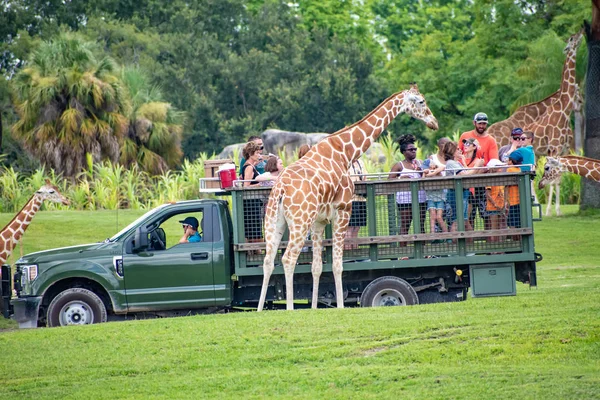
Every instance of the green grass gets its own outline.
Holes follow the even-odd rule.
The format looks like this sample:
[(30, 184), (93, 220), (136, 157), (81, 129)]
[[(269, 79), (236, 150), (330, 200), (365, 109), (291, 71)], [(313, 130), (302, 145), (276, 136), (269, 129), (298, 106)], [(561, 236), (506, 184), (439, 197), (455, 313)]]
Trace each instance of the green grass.
[[(599, 214), (591, 212), (579, 215), (574, 206), (564, 206), (565, 215), (536, 223), (536, 250), (545, 256), (538, 266), (538, 289), (518, 284), (518, 296), (474, 299), (459, 303), (425, 305), (406, 308), (301, 310), (290, 312), (240, 313), (112, 323), (94, 326), (30, 330), (8, 330), (0, 333), (0, 399), (75, 398), (111, 399), (116, 398), (401, 398), (469, 398), (473, 399), (540, 398), (564, 398), (583, 399), (600, 398), (600, 269), (595, 257)], [(115, 231), (114, 212), (82, 213), (57, 212), (38, 214), (25, 238), (25, 252), (39, 248), (104, 239)], [(120, 212), (121, 227), (140, 213)], [(0, 225), (12, 216), (0, 215)], [(49, 233), (55, 238), (42, 238)]]

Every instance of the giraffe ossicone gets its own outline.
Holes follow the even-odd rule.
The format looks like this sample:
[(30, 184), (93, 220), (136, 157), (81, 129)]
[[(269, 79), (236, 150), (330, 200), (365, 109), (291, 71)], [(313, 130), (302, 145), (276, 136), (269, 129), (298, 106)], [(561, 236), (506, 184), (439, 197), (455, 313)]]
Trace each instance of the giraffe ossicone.
[(6, 263), (16, 245), (22, 237), (25, 231), (40, 208), (44, 201), (49, 201), (68, 205), (69, 201), (61, 194), (56, 186), (52, 185), (50, 181), (46, 179), (45, 185), (35, 192), (25, 205), (5, 227), (0, 232), (0, 265)]
[(319, 278), (322, 272), (322, 242), (325, 226), (331, 222), (333, 233), (333, 263), (332, 268), (335, 282), (337, 308), (343, 308), (344, 301), (342, 282), (342, 259), (346, 229), (350, 218), (352, 198), (354, 194), (354, 186), (349, 174), (349, 168), (377, 139), (390, 122), (399, 114), (404, 113), (422, 121), (431, 129), (438, 130), (438, 122), (427, 105), (424, 97), (415, 83), (408, 89), (392, 95), (361, 120), (330, 135), (312, 147), (304, 157), (284, 169), (272, 190), (268, 202), (264, 221), (265, 227), (266, 254), (264, 259), (263, 268), (264, 277), (257, 311), (263, 310), (270, 278), (274, 268), (274, 260), (287, 223), (289, 230), (289, 243), (282, 258), (286, 284), (286, 309), (293, 310), (293, 275), (297, 259), (310, 228), (313, 244), (313, 258), (311, 271), (313, 278), (312, 309), (317, 307)]

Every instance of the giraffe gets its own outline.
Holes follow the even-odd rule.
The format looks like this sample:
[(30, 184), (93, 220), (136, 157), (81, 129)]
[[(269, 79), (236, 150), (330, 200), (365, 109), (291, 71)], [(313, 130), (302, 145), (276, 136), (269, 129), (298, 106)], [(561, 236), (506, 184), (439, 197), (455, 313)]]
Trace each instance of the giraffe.
[(0, 265), (6, 263), (16, 245), (21, 238), (37, 212), (40, 208), (44, 200), (60, 203), (68, 206), (69, 202), (59, 191), (57, 187), (51, 184), (47, 179), (46, 182), (39, 190), (35, 192), (25, 205), (7, 225), (0, 232)]
[[(564, 156), (559, 158), (549, 157), (546, 159), (546, 163), (544, 167), (544, 173), (537, 186), (541, 189), (546, 186), (559, 183), (562, 173), (566, 171), (577, 174), (585, 178), (591, 179), (600, 183), (600, 160), (593, 159), (579, 156)], [(560, 205), (558, 200), (559, 196), (559, 185), (557, 185), (557, 190), (555, 207), (556, 215), (560, 215)], [(546, 214), (548, 216), (551, 202), (549, 198)]]
[(282, 259), (286, 284), (286, 309), (293, 310), (293, 275), (297, 259), (309, 230), (312, 226), (313, 254), (312, 270), (313, 282), (312, 309), (317, 306), (319, 280), (322, 270), (322, 240), (326, 224), (331, 223), (333, 231), (333, 272), (336, 290), (337, 308), (343, 308), (342, 271), (343, 243), (351, 211), (351, 202), (354, 192), (354, 185), (349, 176), (349, 168), (376, 140), (391, 121), (401, 112), (421, 120), (431, 129), (435, 130), (439, 127), (436, 119), (426, 104), (424, 96), (419, 92), (417, 85), (413, 84), (410, 88), (392, 95), (361, 120), (330, 135), (312, 147), (305, 156), (288, 167), (282, 172), (270, 195), (265, 216), (265, 230), (266, 252), (263, 267), (264, 276), (258, 308), (258, 312), (263, 309), (270, 278), (273, 271), (276, 253), (287, 223), (289, 230), (289, 242)]
[[(547, 198), (547, 205), (545, 213), (545, 216), (550, 216), (551, 205), (552, 201), (553, 194), (555, 193), (555, 208), (558, 216), (560, 213), (560, 180), (557, 180), (549, 184), (549, 192)], [(575, 94), (573, 101), (573, 110), (577, 112), (582, 110), (583, 106), (583, 98), (579, 89), (577, 84)], [(567, 138), (568, 142), (564, 144), (567, 149), (574, 149), (574, 144), (575, 136), (570, 126), (568, 126), (567, 131)], [(538, 202), (537, 195), (533, 192), (535, 199), (536, 203)], [(544, 154), (535, 153), (539, 155), (544, 156)]]
[[(574, 83), (575, 54), (582, 37), (582, 30), (569, 38), (563, 52), (567, 56), (563, 66), (561, 86), (557, 91), (542, 100), (519, 107), (510, 117), (505, 120), (497, 122), (488, 127), (487, 132), (496, 139), (499, 147), (510, 144), (510, 135), (513, 128), (518, 127), (524, 127), (534, 123), (537, 119), (544, 115), (554, 102), (559, 99), (566, 85), (572, 77)], [(575, 96), (582, 97), (577, 86)], [(572, 61), (570, 55), (573, 55)]]
[(554, 101), (544, 114), (540, 115), (537, 120), (522, 127), (524, 131), (530, 131), (534, 133), (534, 146), (536, 154), (552, 156), (557, 156), (563, 154), (567, 149), (569, 144), (573, 142), (572, 138), (573, 134), (570, 124), (570, 117), (575, 101), (577, 88), (575, 72), (577, 48), (581, 42), (583, 35), (583, 29), (571, 36), (569, 43), (565, 49), (566, 55), (566, 59), (563, 71), (563, 78), (557, 99)]

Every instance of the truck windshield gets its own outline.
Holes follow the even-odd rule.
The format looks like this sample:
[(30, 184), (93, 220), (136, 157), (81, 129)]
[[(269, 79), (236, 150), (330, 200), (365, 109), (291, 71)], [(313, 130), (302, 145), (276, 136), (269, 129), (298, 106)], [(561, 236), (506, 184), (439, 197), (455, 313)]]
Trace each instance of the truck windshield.
[(125, 234), (138, 225), (144, 220), (148, 219), (153, 215), (161, 210), (169, 204), (164, 204), (147, 212), (128, 225), (112, 237), (106, 240), (106, 242), (112, 242), (116, 241)]

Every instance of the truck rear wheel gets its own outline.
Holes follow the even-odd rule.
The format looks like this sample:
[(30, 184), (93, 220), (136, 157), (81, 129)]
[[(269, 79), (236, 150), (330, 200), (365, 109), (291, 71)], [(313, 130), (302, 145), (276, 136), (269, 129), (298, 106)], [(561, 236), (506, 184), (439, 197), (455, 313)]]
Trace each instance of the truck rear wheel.
[(107, 322), (107, 317), (106, 307), (100, 298), (93, 292), (87, 289), (81, 288), (70, 288), (59, 293), (51, 302), (48, 308), (47, 322), (50, 327), (73, 325), (81, 325)]
[(362, 293), (360, 302), (362, 307), (398, 306), (403, 306), (414, 305), (419, 303), (417, 294), (413, 287), (407, 282), (401, 278), (390, 276), (384, 276), (376, 279), (369, 284)]

